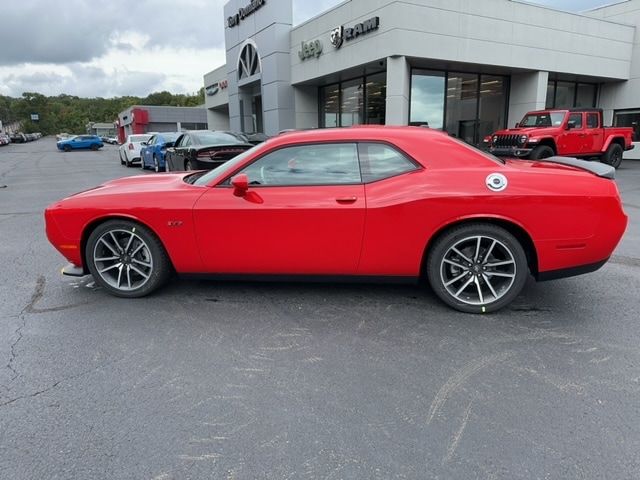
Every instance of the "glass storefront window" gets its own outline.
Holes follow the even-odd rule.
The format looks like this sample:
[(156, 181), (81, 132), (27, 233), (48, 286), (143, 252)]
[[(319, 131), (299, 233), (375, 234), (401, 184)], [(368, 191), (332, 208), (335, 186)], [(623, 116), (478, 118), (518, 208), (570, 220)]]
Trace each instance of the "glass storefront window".
[(575, 107), (582, 108), (587, 108), (595, 106), (596, 91), (596, 85), (592, 84), (578, 84), (577, 88), (576, 97)]
[(447, 79), (446, 110), (446, 131), (450, 134), (459, 138), (468, 143), (476, 144), (475, 133), (477, 116), (478, 96), (478, 74), (456, 73), (450, 72)]
[(564, 82), (557, 82), (556, 87), (555, 108), (570, 108), (574, 106), (575, 89), (576, 85), (574, 83)]
[(319, 99), (322, 113), (321, 126), (326, 127), (339, 127), (339, 114), (340, 110), (339, 95), (339, 85), (331, 85), (329, 86), (320, 88), (320, 92)]
[(348, 81), (319, 88), (319, 121), (320, 127), (342, 127), (363, 124), (384, 124), (386, 112), (386, 71)]
[(386, 103), (386, 72), (378, 74), (366, 77), (365, 92), (366, 123), (369, 124), (385, 125)]
[(550, 109), (553, 108), (561, 109), (570, 108), (592, 108), (596, 106), (598, 86), (594, 84), (570, 82), (550, 80), (548, 83), (547, 91), (546, 108)]
[(614, 126), (619, 127), (632, 127), (634, 133), (633, 137), (633, 141), (637, 142), (640, 141), (640, 110), (629, 110), (625, 111), (616, 111), (614, 114)]
[(445, 73), (425, 70), (414, 70), (412, 73), (411, 84), (410, 125), (429, 125), (431, 128), (442, 129), (444, 120), (445, 90)]
[(478, 118), (479, 119), (477, 136), (475, 144), (481, 142), (483, 138), (502, 128), (506, 125), (506, 113), (507, 83), (502, 76), (481, 75), (480, 80), (480, 96)]
[(354, 80), (342, 83), (341, 94), (341, 103), (340, 108), (341, 126), (359, 125), (364, 123), (364, 87), (362, 79)]

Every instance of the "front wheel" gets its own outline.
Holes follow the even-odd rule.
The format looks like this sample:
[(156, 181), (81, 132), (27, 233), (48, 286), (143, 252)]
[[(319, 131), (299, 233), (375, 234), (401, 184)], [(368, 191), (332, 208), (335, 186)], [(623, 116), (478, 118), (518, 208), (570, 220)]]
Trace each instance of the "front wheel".
[(440, 237), (433, 246), (427, 260), (427, 276), (432, 289), (441, 300), (454, 309), (468, 313), (487, 313), (499, 310), (513, 301), (524, 287), (528, 274), (527, 258), (523, 248), (516, 238), (506, 230), (496, 225), (479, 223), (453, 228)]
[(533, 149), (529, 156), (530, 159), (535, 160), (549, 158), (555, 155), (554, 151), (551, 147), (544, 145), (539, 145)]
[(624, 152), (622, 146), (617, 143), (612, 143), (608, 148), (605, 153), (602, 157), (602, 162), (606, 164), (610, 165), (616, 169), (620, 167), (623, 157)]
[(70, 152), (71, 150), (71, 146), (69, 145), (65, 145), (64, 144), (63, 149), (66, 152)]
[(154, 171), (157, 173), (161, 172), (160, 171), (159, 163), (157, 158), (155, 154), (153, 157), (153, 161)]
[(167, 254), (158, 238), (147, 228), (134, 222), (125, 220), (110, 220), (98, 226), (91, 234), (88, 239), (85, 252), (88, 268), (97, 283), (111, 294), (122, 297), (132, 298), (145, 296), (163, 285), (169, 279), (171, 272), (171, 265)]

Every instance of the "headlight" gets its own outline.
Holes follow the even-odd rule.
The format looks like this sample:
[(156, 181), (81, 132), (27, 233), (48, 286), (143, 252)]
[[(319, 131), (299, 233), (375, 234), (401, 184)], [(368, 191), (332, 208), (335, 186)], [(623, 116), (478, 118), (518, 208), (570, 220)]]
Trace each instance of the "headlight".
[(522, 144), (526, 144), (528, 139), (528, 137), (527, 135), (523, 135), (519, 137), (519, 143)]

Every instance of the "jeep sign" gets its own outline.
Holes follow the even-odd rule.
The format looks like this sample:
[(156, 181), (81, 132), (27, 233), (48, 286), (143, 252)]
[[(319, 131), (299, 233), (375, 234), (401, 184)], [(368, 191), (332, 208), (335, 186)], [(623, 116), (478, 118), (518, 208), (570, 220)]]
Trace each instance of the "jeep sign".
[(300, 51), (298, 53), (300, 60), (303, 61), (309, 58), (318, 57), (322, 54), (323, 48), (323, 44), (319, 39), (314, 41), (306, 42), (302, 42)]

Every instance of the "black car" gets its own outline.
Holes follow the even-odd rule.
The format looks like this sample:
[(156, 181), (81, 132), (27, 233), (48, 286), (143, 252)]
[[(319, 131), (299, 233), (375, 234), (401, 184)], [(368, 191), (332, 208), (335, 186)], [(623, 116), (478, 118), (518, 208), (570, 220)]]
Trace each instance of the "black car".
[(218, 166), (252, 147), (244, 138), (225, 132), (206, 130), (195, 130), (183, 133), (176, 141), (174, 146), (166, 150), (165, 158), (167, 171), (200, 170), (209, 170)]

